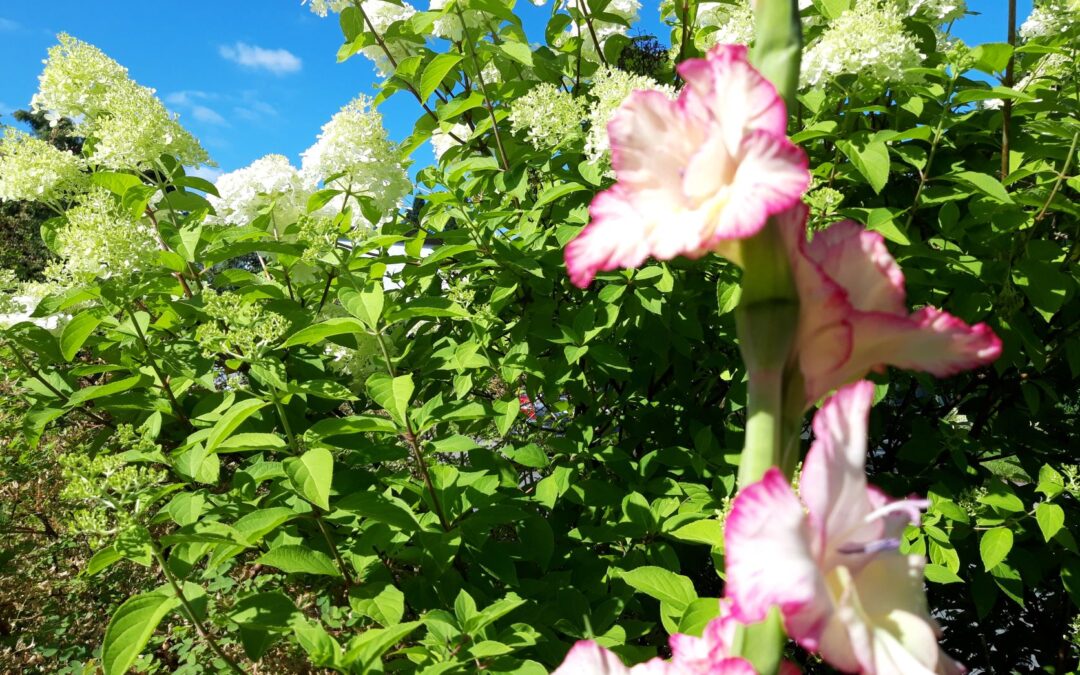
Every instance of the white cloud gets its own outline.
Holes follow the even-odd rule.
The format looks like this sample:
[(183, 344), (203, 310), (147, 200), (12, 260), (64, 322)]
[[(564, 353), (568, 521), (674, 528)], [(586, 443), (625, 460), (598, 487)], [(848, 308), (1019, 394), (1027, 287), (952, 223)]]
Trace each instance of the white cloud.
[(254, 69), (264, 69), (278, 75), (282, 75), (299, 71), (303, 65), (301, 59), (284, 49), (269, 49), (240, 42), (233, 45), (221, 45), (218, 51), (222, 57), (243, 66)]
[(232, 112), (235, 117), (249, 121), (256, 121), (264, 119), (268, 117), (277, 117), (278, 111), (271, 105), (256, 99), (248, 99), (241, 105), (234, 107)]
[(22, 28), (21, 24), (12, 20), (0, 17), (0, 32), (11, 32), (19, 30)]
[(199, 121), (210, 124), (222, 126), (227, 126), (228, 124), (224, 117), (214, 110), (208, 107), (200, 105), (194, 105), (191, 110), (193, 118)]
[(190, 168), (186, 169), (186, 174), (200, 177), (214, 183), (224, 172), (222, 169), (215, 167), (210, 167), (203, 166), (196, 168)]

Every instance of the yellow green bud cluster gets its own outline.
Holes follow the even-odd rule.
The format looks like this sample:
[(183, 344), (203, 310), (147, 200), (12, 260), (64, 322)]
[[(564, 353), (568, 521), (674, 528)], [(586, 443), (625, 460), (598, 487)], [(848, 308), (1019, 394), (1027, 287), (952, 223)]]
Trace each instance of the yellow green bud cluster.
[(85, 188), (87, 181), (83, 159), (74, 154), (60, 149), (44, 141), (12, 128), (6, 128), (0, 140), (0, 201), (35, 201), (47, 203), (59, 203)]
[(206, 291), (202, 296), (204, 303), (203, 309), (210, 319), (199, 326), (195, 336), (206, 356), (211, 357), (219, 355), (248, 360), (256, 360), (268, 349), (275, 345), (288, 328), (288, 324), (282, 315), (264, 308), (262, 304), (231, 292), (215, 293)]

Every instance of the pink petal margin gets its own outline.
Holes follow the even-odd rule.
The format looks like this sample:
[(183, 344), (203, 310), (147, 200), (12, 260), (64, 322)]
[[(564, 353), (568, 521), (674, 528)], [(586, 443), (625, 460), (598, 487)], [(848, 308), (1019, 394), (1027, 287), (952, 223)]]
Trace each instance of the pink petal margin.
[[(745, 487), (738, 493), (725, 524), (725, 542), (727, 583), (724, 595), (732, 601), (732, 614), (740, 622), (751, 623), (763, 620), (772, 606), (778, 606), (785, 617), (799, 614), (807, 618), (810, 625), (799, 626), (801, 633), (820, 633), (818, 621), (827, 610), (828, 594), (814, 558), (808, 521), (802, 505), (780, 470), (774, 466), (768, 470), (760, 481)], [(816, 607), (821, 602), (827, 603), (825, 607)]]

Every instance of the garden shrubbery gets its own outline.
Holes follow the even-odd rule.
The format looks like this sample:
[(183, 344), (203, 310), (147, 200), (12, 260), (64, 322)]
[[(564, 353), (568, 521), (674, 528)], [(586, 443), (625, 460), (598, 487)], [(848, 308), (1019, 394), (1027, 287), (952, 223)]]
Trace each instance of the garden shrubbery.
[[(423, 11), (384, 0), (312, 0), (310, 9), (342, 24), (338, 58), (370, 57), (384, 77), (374, 98), (361, 95), (328, 122), (297, 168), (274, 154), (210, 183), (190, 173), (208, 154), (149, 91), (97, 48), (64, 34), (48, 55), (35, 108), (73, 121), (70, 147), (8, 129), (0, 143), (0, 199), (50, 210), (40, 232), (51, 257), (36, 280), (5, 273), (0, 301), (0, 438), (5, 479), (0, 491), (0, 664), (27, 672), (290, 672), (543, 673), (556, 669), (576, 642), (589, 639), (630, 664), (672, 655), (667, 637), (717, 627), (726, 590), (725, 521), (772, 463), (792, 478), (813, 436), (805, 402), (868, 375), (873, 381), (866, 474), (889, 495), (926, 495), (925, 514), (885, 548), (926, 559), (925, 590), (944, 650), (973, 670), (1068, 672), (1080, 652), (1080, 551), (1077, 547), (1080, 320), (1077, 286), (1080, 6), (1063, 0), (1039, 3), (1014, 44), (966, 45), (949, 33), (966, 11), (962, 0), (818, 0), (800, 3), (802, 71), (786, 24), (756, 24), (748, 2), (662, 2), (665, 43), (627, 37), (640, 8), (631, 1), (557, 3), (539, 42), (503, 0), (452, 0)], [(691, 109), (688, 59), (741, 64), (741, 50), (711, 47), (757, 40), (750, 58), (786, 97), (792, 164), (806, 180), (790, 190), (806, 204), (811, 244), (775, 210), (762, 214), (757, 229), (777, 236), (771, 258), (708, 225), (739, 202), (738, 183), (725, 184), (697, 231), (673, 211), (653, 195), (692, 191), (637, 179), (672, 163), (687, 128), (708, 135), (750, 106), (734, 96), (729, 117), (699, 114), (667, 137), (676, 116), (645, 118), (641, 106)], [(783, 260), (767, 286), (793, 292), (801, 326), (818, 319), (799, 269), (849, 299), (881, 289), (816, 255), (844, 218), (866, 225), (852, 240), (889, 280), (896, 332), (954, 336), (914, 358), (896, 341), (835, 378), (814, 379), (807, 348), (769, 339), (796, 324), (754, 318), (763, 270), (749, 260)], [(788, 659), (807, 672), (826, 672), (836, 653), (773, 643), (773, 655), (734, 650), (765, 671)], [(389, 140), (377, 106), (390, 95), (415, 100), (417, 124), (402, 144)], [(601, 227), (613, 183), (621, 199), (632, 187), (641, 229)], [(782, 347), (783, 406), (762, 404), (763, 353)], [(627, 145), (655, 140), (654, 154), (633, 177)], [(935, 362), (971, 334), (983, 341), (944, 368)], [(438, 160), (409, 176), (410, 156), (430, 141)], [(883, 312), (848, 302), (847, 329)], [(758, 17), (781, 17), (797, 3), (758, 1)], [(757, 182), (780, 192), (781, 170), (774, 165)], [(618, 109), (648, 133), (607, 124)], [(761, 436), (761, 412), (780, 419)], [(786, 630), (807, 648), (790, 615)]]

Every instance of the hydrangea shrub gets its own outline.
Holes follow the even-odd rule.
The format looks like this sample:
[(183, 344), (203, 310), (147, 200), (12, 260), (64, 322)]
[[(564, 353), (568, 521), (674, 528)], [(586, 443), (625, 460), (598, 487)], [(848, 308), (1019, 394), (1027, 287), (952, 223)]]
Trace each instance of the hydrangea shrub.
[[(338, 60), (364, 56), (383, 77), (376, 97), (360, 96), (329, 120), (299, 163), (272, 154), (210, 183), (191, 174), (209, 156), (153, 93), (97, 48), (65, 34), (50, 52), (33, 105), (54, 119), (71, 118), (84, 145), (76, 155), (11, 130), (0, 141), (0, 199), (41, 201), (56, 214), (41, 230), (55, 257), (44, 282), (27, 285), (0, 274), (0, 354), (21, 403), (20, 442), (31, 448), (55, 428), (83, 428), (62, 459), (64, 529), (95, 551), (82, 573), (92, 583), (120, 569), (147, 583), (118, 603), (84, 662), (117, 675), (171, 653), (185, 672), (647, 673), (916, 672), (1075, 666), (1080, 562), (1073, 525), (1080, 478), (1070, 440), (1076, 428), (1080, 348), (1076, 336), (1077, 3), (1040, 1), (1014, 44), (966, 45), (949, 32), (970, 8), (958, 0), (825, 0), (700, 3), (574, 2), (554, 4), (540, 43), (507, 2), (453, 0), (419, 8), (389, 0), (311, 1), (309, 10), (342, 26)], [(656, 11), (670, 26), (667, 57), (649, 72), (629, 72), (636, 16)], [(390, 95), (415, 102), (415, 128), (400, 144), (388, 138), (377, 106)], [(426, 142), (437, 161), (407, 173)], [(773, 20), (796, 11), (800, 33)]]

